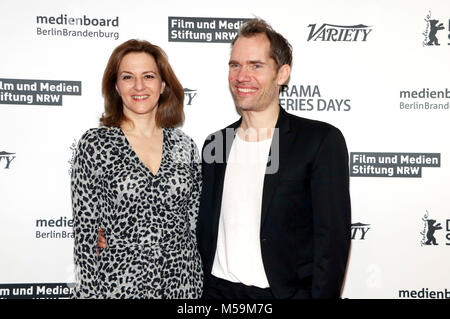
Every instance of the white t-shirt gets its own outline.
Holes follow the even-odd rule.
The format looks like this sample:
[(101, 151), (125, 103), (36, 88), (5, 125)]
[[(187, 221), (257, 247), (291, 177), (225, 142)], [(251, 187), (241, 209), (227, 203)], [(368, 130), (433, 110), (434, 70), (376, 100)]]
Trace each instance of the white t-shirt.
[(233, 282), (239, 282), (249, 286), (254, 286), (268, 289), (269, 285), (262, 261), (260, 241), (260, 231), (262, 196), (265, 173), (272, 139), (255, 142), (247, 142), (243, 140), (236, 134), (230, 152), (225, 174), (218, 234), (217, 246), (212, 271), (212, 275)]

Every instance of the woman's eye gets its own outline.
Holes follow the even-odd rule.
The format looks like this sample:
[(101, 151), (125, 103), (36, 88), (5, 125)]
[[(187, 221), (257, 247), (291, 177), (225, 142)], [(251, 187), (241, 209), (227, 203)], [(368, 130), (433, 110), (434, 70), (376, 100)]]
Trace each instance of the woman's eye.
[(122, 75), (122, 80), (126, 80), (131, 79), (131, 76), (129, 75), (124, 75), (123, 77)]
[(152, 79), (156, 77), (154, 75), (148, 74), (149, 75), (145, 75), (144, 78), (148, 79)]

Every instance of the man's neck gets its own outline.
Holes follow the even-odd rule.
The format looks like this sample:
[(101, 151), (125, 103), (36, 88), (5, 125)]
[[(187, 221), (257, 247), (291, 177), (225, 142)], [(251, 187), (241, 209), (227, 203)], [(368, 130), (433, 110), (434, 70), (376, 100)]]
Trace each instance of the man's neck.
[(242, 121), (240, 126), (241, 132), (237, 132), (241, 138), (245, 137), (245, 140), (252, 141), (259, 141), (271, 138), (278, 118), (279, 112), (279, 105), (273, 105), (261, 111), (242, 111)]

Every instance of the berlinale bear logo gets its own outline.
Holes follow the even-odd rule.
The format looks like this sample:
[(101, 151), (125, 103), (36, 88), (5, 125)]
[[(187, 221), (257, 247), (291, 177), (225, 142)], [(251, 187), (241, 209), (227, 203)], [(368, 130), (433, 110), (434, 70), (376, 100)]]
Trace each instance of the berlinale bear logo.
[(422, 33), (425, 37), (425, 38), (423, 42), (423, 46), (439, 46), (440, 44), (436, 35), (438, 31), (443, 30), (445, 29), (443, 25), (443, 23), (439, 23), (440, 21), (436, 19), (432, 19), (431, 16), (431, 12), (429, 12), (425, 19), (427, 23), (425, 32)]
[(436, 220), (432, 219), (428, 219), (428, 210), (427, 212), (422, 219), (424, 222), (424, 229), (421, 233), (423, 237), (421, 243), (422, 247), (424, 245), (438, 245), (438, 244), (435, 237), (434, 236), (435, 231), (437, 230), (441, 230), (442, 228), (441, 224), (439, 223), (436, 224)]
[(430, 41), (426, 44), (429, 45), (440, 45), (436, 36), (436, 34), (439, 30), (443, 30), (444, 28), (443, 23), (440, 23), (438, 26), (439, 20), (429, 20), (430, 27), (430, 31), (428, 36), (429, 40)]

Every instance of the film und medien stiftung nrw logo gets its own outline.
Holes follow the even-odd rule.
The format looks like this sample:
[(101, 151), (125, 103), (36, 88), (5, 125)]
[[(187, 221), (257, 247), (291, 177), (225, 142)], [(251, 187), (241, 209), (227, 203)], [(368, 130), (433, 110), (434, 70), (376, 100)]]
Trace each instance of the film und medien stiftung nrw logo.
[(307, 41), (313, 41), (336, 42), (366, 42), (370, 33), (372, 32), (373, 28), (369, 26), (361, 24), (357, 25), (338, 25), (323, 23), (322, 25), (314, 24), (309, 24), (308, 27), (310, 30)]
[(243, 24), (250, 19), (242, 18), (227, 18), (205, 17), (172, 17), (168, 16), (168, 42), (194, 42), (217, 43), (230, 43), (236, 36), (238, 31)]
[(119, 17), (94, 17), (85, 15), (81, 16), (73, 17), (66, 14), (61, 14), (56, 16), (50, 15), (51, 16), (43, 15), (36, 16), (36, 34), (39, 36), (60, 37), (81, 38), (89, 38), (102, 39), (100, 38), (119, 40), (119, 32), (117, 31), (119, 27)]
[(70, 298), (73, 293), (73, 289), (70, 284), (62, 283), (14, 283), (12, 284), (8, 283), (6, 284), (0, 284), (0, 299), (49, 299)]
[(441, 153), (385, 153), (363, 152), (350, 152), (350, 176), (359, 177), (409, 177), (418, 178), (422, 177), (422, 168), (427, 167), (440, 167), (441, 163)]
[(282, 85), (279, 96), (279, 104), (288, 111), (351, 111), (351, 100), (348, 98), (337, 97), (339, 98), (331, 98), (328, 96), (324, 96), (318, 85), (292, 84), (294, 85)]
[(54, 105), (61, 106), (62, 105), (64, 95), (76, 95), (81, 96), (82, 90), (81, 82), (79, 81), (42, 80), (18, 79), (12, 79), (0, 78), (0, 104), (38, 105)]
[(450, 18), (448, 22), (448, 32), (444, 32), (445, 28), (444, 23), (446, 23), (447, 21), (438, 19), (433, 16), (432, 15), (430, 10), (424, 19), (426, 23), (424, 32), (422, 34), (424, 37), (422, 43), (422, 47), (440, 46), (441, 44), (445, 44), (445, 34), (447, 37), (447, 44), (450, 45)]
[[(444, 230), (447, 232), (446, 237), (447, 240), (446, 245), (449, 246), (450, 244), (450, 219), (446, 219), (446, 228), (444, 229), (440, 222), (433, 218), (430, 218), (430, 215), (428, 211), (426, 211), (425, 215), (422, 217), (423, 227), (422, 231), (420, 232), (421, 238), (420, 242), (421, 246), (437, 246), (442, 242), (441, 238)], [(438, 241), (437, 236), (439, 239)]]
[(0, 151), (0, 169), (10, 169), (13, 161), (16, 157), (16, 153), (8, 152), (4, 151)]

